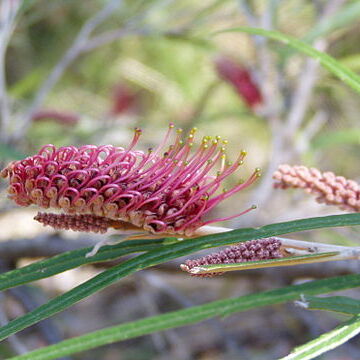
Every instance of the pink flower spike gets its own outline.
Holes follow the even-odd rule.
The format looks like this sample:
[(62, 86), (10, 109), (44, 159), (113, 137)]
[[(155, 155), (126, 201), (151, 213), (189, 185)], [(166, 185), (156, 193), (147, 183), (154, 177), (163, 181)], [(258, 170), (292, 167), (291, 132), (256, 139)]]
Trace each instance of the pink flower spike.
[(174, 132), (174, 125), (170, 124), (167, 134), (154, 151), (143, 152), (135, 149), (141, 134), (141, 129), (135, 129), (134, 137), (127, 148), (104, 145), (100, 146), (86, 145), (79, 147), (72, 146), (56, 148), (52, 145), (44, 145), (37, 154), (22, 160), (13, 162), (0, 172), (0, 177), (9, 178), (8, 197), (21, 206), (37, 205), (42, 208), (60, 209), (67, 215), (41, 214), (37, 217), (38, 221), (56, 228), (101, 232), (110, 227), (117, 227), (118, 222), (125, 223), (139, 231), (144, 231), (159, 235), (172, 234), (191, 238), (202, 225), (243, 215), (253, 208), (248, 209), (236, 215), (214, 220), (204, 220), (204, 216), (222, 201), (249, 186), (255, 181), (259, 174), (257, 169), (247, 181), (219, 194), (217, 192), (225, 179), (237, 170), (242, 163), (246, 154), (243, 150), (234, 164), (226, 163), (225, 147), (226, 141), (220, 141), (220, 137), (204, 137), (195, 150), (195, 127), (184, 139), (180, 129), (176, 131), (175, 138), (172, 143), (168, 144)]
[(192, 269), (203, 265), (222, 264), (239, 263), (252, 261), (256, 261), (280, 258), (282, 257), (281, 246), (281, 241), (276, 238), (268, 238), (264, 239), (254, 240), (244, 242), (227, 248), (219, 252), (211, 254), (201, 258), (192, 260), (186, 260), (185, 263), (180, 265), (182, 270), (188, 272), (193, 276), (202, 277), (212, 277), (223, 274), (223, 272), (217, 272), (197, 274), (192, 273)]
[(360, 212), (360, 184), (352, 180), (348, 180), (341, 176), (337, 176), (331, 172), (321, 172), (315, 168), (308, 168), (304, 166), (292, 166), (285, 164), (279, 166), (277, 171), (274, 172), (273, 179), (275, 180), (274, 187), (283, 189), (292, 188), (302, 188), (307, 192), (315, 195), (317, 202), (329, 205), (335, 205), (339, 207), (343, 210), (354, 212)]

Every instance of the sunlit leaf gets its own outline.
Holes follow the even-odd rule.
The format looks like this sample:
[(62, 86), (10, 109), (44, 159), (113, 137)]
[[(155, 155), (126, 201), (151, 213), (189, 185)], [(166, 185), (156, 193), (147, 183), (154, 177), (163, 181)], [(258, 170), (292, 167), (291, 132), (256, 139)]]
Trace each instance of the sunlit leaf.
[(339, 346), (358, 334), (359, 334), (360, 330), (360, 314), (350, 320), (342, 324), (333, 330), (329, 332), (324, 334), (317, 338), (299, 347), (295, 348), (293, 352), (280, 360), (308, 360), (316, 358), (322, 354)]

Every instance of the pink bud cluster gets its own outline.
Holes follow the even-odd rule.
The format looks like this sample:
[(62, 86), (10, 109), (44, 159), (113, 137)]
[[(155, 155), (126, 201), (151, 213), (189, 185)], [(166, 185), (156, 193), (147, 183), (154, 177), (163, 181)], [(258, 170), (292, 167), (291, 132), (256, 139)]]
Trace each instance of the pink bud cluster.
[[(188, 260), (181, 266), (182, 270), (189, 272), (192, 268), (204, 265), (219, 264), (226, 264), (239, 263), (253, 261), (257, 261), (269, 259), (281, 258), (282, 256), (280, 249), (281, 245), (280, 239), (272, 238), (266, 238), (268, 239), (253, 240), (229, 247), (220, 252), (211, 254), (201, 258), (193, 260)], [(215, 273), (193, 274), (191, 276), (206, 277), (212, 277), (223, 274), (222, 272), (213, 272)]]
[(66, 214), (59, 214), (47, 213), (39, 212), (33, 219), (41, 223), (45, 226), (50, 226), (58, 230), (71, 230), (75, 231), (86, 232), (105, 233), (112, 224), (112, 220), (108, 218), (104, 217), (97, 216), (89, 214), (72, 215)]
[[(225, 143), (218, 138), (204, 137), (200, 145), (193, 151), (195, 129), (191, 130), (187, 137), (183, 139), (181, 129), (179, 129), (171, 146), (166, 145), (170, 136), (174, 130), (174, 125), (170, 124), (168, 132), (159, 146), (154, 150), (150, 149), (146, 152), (134, 150), (142, 131), (136, 128), (133, 140), (127, 148), (105, 145), (101, 146), (87, 145), (79, 147), (71, 146), (57, 148), (52, 145), (46, 145), (35, 155), (19, 161), (12, 162), (0, 174), (3, 178), (10, 177), (9, 195), (18, 205), (27, 206), (34, 204), (42, 208), (54, 208), (63, 210), (66, 214), (88, 214), (126, 222), (151, 233), (177, 234), (190, 236), (201, 226), (242, 215), (253, 208), (248, 209), (239, 214), (226, 218), (204, 221), (203, 216), (213, 209), (217, 204), (253, 183), (259, 175), (259, 168), (245, 181), (238, 184), (228, 190), (218, 191), (223, 181), (236, 170), (243, 162), (246, 152), (241, 151), (235, 163), (226, 162)], [(212, 175), (217, 166), (218, 172)]]
[(339, 206), (341, 209), (349, 211), (358, 212), (360, 211), (360, 185), (355, 181), (349, 180), (342, 176), (337, 176), (332, 172), (321, 172), (315, 168), (308, 168), (304, 166), (292, 166), (285, 164), (279, 166), (278, 170), (273, 175), (274, 181), (275, 179), (274, 187), (283, 189), (292, 188), (301, 188), (310, 193), (316, 195), (316, 200), (320, 203)]

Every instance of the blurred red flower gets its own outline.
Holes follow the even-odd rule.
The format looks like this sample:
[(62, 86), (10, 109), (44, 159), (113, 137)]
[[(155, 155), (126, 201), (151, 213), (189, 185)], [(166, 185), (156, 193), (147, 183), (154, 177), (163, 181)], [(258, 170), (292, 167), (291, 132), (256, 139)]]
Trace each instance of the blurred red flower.
[(32, 119), (32, 121), (36, 121), (53, 120), (61, 124), (66, 125), (75, 125), (80, 119), (79, 115), (76, 114), (71, 112), (52, 110), (54, 109), (41, 109), (33, 114)]
[(251, 108), (253, 108), (262, 103), (263, 99), (260, 90), (257, 85), (252, 78), (250, 71), (244, 67), (240, 64), (227, 57), (221, 56), (215, 60), (216, 69), (221, 78), (230, 83), (235, 89), (247, 105)]
[(114, 87), (112, 95), (112, 107), (110, 111), (111, 115), (118, 115), (128, 111), (134, 109), (136, 104), (137, 99), (137, 95), (127, 86), (123, 84), (119, 84)]

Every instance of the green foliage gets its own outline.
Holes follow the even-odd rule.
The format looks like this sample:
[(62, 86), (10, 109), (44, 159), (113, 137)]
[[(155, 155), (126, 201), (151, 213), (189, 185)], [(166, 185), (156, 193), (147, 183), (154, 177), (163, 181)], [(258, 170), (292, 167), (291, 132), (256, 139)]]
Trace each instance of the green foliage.
[(326, 333), (315, 339), (299, 347), (295, 348), (293, 352), (280, 360), (308, 360), (316, 358), (322, 354), (341, 345), (353, 337), (360, 333), (360, 314), (340, 325), (336, 328), (330, 332)]
[[(24, 355), (11, 358), (13, 360), (49, 360), (91, 349), (103, 345), (152, 333), (195, 323), (217, 316), (228, 316), (237, 312), (241, 312), (260, 307), (278, 304), (296, 299), (301, 294), (319, 294), (342, 290), (353, 287), (360, 286), (360, 277), (356, 275), (345, 276), (309, 282), (302, 284), (250, 295), (229, 299), (212, 302), (206, 304), (147, 318), (104, 329), (58, 343)], [(348, 331), (342, 333), (343, 338), (338, 335), (329, 337), (330, 340), (336, 340), (340, 342), (347, 336), (354, 335), (354, 325), (350, 323), (352, 331)], [(356, 323), (359, 325), (359, 318)]]
[(331, 33), (335, 30), (341, 28), (345, 26), (353, 23), (359, 19), (360, 13), (360, 2), (355, 1), (344, 6), (340, 11), (337, 11), (334, 15), (319, 22), (304, 36), (303, 41), (310, 43), (319, 37), (323, 37)]
[[(66, 309), (76, 303), (110, 285), (124, 277), (129, 275), (137, 271), (201, 250), (217, 246), (280, 235), (295, 232), (330, 227), (341, 226), (360, 225), (360, 214), (351, 214), (347, 215), (339, 215), (304, 219), (268, 225), (257, 228), (245, 228), (228, 232), (206, 236), (195, 239), (190, 239), (163, 246), (158, 249), (151, 250), (104, 271), (98, 275), (32, 311), (10, 322), (6, 325), (0, 328), (0, 339), (3, 339), (23, 329)], [(62, 267), (60, 267), (59, 272), (66, 270)], [(71, 253), (67, 253), (67, 257), (71, 257)], [(53, 262), (53, 267), (57, 264)], [(74, 265), (70, 263), (70, 268)]]
[(2, 143), (0, 143), (0, 161), (4, 160), (13, 159), (21, 159), (25, 157), (25, 155), (13, 147), (13, 146)]
[(360, 145), (360, 129), (356, 128), (352, 128), (354, 129), (349, 129), (334, 131), (323, 133), (314, 138), (314, 140), (312, 143), (313, 150), (324, 149), (331, 147), (340, 146), (346, 144), (351, 144)]
[(158, 248), (164, 242), (163, 238), (158, 240), (134, 240), (128, 241), (112, 246), (103, 246), (96, 255), (86, 258), (86, 254), (90, 252), (92, 248), (86, 248), (63, 253), (54, 257), (42, 260), (20, 268), (1, 274), (0, 275), (0, 291), (1, 291), (27, 283), (49, 277), (83, 265), (114, 260), (120, 257), (134, 253), (144, 252)]
[(270, 39), (278, 41), (299, 51), (317, 60), (321, 65), (327, 69), (341, 80), (359, 93), (360, 93), (360, 76), (348, 68), (344, 66), (338, 61), (326, 53), (319, 51), (305, 43), (305, 42), (295, 38), (276, 31), (264, 30), (265, 29), (246, 27), (237, 27), (216, 32), (214, 35), (216, 35), (228, 32), (243, 32), (255, 35), (260, 35)]
[[(199, 31), (206, 35), (215, 28), (211, 20), (215, 10), (226, 17), (226, 10), (233, 12), (235, 6), (232, 2), (215, 0), (199, 5), (189, 2), (189, 8), (178, 2), (159, 2), (155, 1), (124, 2), (123, 10), (114, 16), (97, 32), (121, 26), (129, 19), (137, 26), (144, 26), (144, 37), (131, 36), (115, 43), (114, 47), (103, 46), (99, 52), (88, 53), (70, 67), (54, 93), (50, 95), (46, 106), (57, 108), (70, 108), (84, 117), (93, 126), (64, 129), (60, 124), (33, 124), (27, 135), (27, 146), (21, 147), (26, 152), (42, 143), (53, 142), (60, 145), (103, 140), (105, 126), (102, 122), (108, 111), (111, 87), (122, 82), (129, 83), (144, 97), (140, 117), (130, 117), (129, 123), (110, 124), (111, 132), (125, 134), (128, 124), (146, 125), (155, 133), (157, 125), (173, 120), (186, 126), (196, 121), (215, 131), (224, 126), (226, 120), (231, 120), (231, 130), (236, 141), (246, 132), (246, 140), (256, 133), (259, 148), (267, 139), (259, 139), (260, 134), (268, 132), (267, 124), (245, 107), (230, 87), (224, 86), (216, 90), (216, 96), (210, 96), (205, 110), (194, 120), (190, 116), (197, 102), (217, 78), (212, 65), (213, 52), (227, 52), (215, 44), (212, 37), (197, 35), (200, 27), (210, 20), (209, 24)], [(91, 248), (68, 252), (0, 275), (0, 291), (49, 277), (83, 265), (119, 259), (130, 254), (140, 254), (111, 268), (32, 311), (12, 321), (0, 329), (0, 337), (3, 339), (59, 312), (137, 271), (201, 250), (223, 245), (294, 232), (360, 224), (360, 214), (306, 219), (264, 226), (260, 228), (246, 228), (196, 239), (180, 241), (169, 239), (126, 241), (113, 246), (104, 246), (94, 257), (85, 257)], [(284, 359), (311, 359), (343, 343), (358, 333), (360, 328), (359, 301), (343, 297), (330, 297), (322, 298), (311, 296), (360, 286), (360, 275), (348, 275), (210, 303), (139, 320), (94, 332), (14, 358), (18, 360), (54, 359), (107, 344), (194, 323), (217, 316), (226, 316), (234, 313), (294, 300), (304, 295), (309, 308), (340, 312), (356, 316), (334, 330), (296, 349)], [(16, 32), (9, 58), (14, 70), (9, 78), (10, 94), (23, 106), (37, 90), (40, 84), (68, 47), (83, 23), (102, 7), (104, 1), (89, 1), (85, 5), (67, 0), (55, 2), (25, 0), (21, 11), (27, 15), (18, 23), (24, 28)], [(313, 58), (356, 92), (360, 92), (360, 77), (354, 72), (360, 69), (360, 58), (358, 54), (343, 57), (340, 62), (307, 44), (354, 23), (360, 15), (360, 2), (354, 1), (348, 3), (336, 14), (313, 25), (300, 40), (279, 32), (247, 27), (240, 27), (217, 32), (242, 32), (274, 40), (284, 45), (283, 62), (279, 65), (285, 70), (289, 56), (294, 50)], [(359, 144), (359, 132), (352, 123), (350, 129), (325, 131), (309, 145), (313, 155), (320, 151), (343, 144)], [(12, 145), (0, 144), (0, 160), (18, 159), (26, 157)], [(336, 89), (328, 96), (333, 104), (337, 98), (336, 90), (344, 91), (343, 101), (350, 97), (342, 83), (331, 80), (331, 87)], [(240, 47), (238, 56), (246, 67), (252, 67), (253, 56), (243, 57), (243, 53), (252, 53), (244, 42)], [(269, 1), (271, 17), (276, 18), (279, 1)], [(342, 121), (347, 118), (340, 101), (338, 113)], [(170, 9), (185, 16), (164, 16)], [(8, 350), (1, 347), (0, 353), (8, 357)], [(137, 23), (137, 13), (147, 14)], [(271, 262), (281, 264), (286, 260), (280, 259)], [(348, 160), (349, 167), (354, 161)]]
[(312, 310), (323, 310), (337, 312), (347, 314), (356, 315), (360, 314), (360, 300), (355, 299), (343, 296), (323, 297), (303, 296), (301, 302), (307, 309)]

